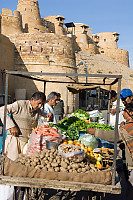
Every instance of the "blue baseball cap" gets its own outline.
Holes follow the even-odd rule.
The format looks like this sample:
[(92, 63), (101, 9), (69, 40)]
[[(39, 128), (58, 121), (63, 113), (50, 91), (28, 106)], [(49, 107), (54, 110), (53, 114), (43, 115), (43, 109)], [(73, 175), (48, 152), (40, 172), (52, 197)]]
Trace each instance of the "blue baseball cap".
[(133, 95), (132, 91), (129, 89), (123, 89), (122, 91), (121, 89), (120, 96), (121, 100), (122, 98), (126, 98), (129, 97)]

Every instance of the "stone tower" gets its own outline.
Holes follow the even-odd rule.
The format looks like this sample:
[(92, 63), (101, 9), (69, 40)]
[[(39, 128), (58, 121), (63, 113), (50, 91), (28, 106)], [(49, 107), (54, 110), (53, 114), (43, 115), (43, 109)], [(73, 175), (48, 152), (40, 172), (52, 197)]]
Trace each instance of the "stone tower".
[(22, 16), (22, 20), (23, 28), (27, 33), (30, 32), (28, 33), (41, 32), (45, 32), (45, 28), (42, 25), (40, 14), (38, 1), (36, 0), (18, 0), (17, 10), (20, 11), (20, 12)]

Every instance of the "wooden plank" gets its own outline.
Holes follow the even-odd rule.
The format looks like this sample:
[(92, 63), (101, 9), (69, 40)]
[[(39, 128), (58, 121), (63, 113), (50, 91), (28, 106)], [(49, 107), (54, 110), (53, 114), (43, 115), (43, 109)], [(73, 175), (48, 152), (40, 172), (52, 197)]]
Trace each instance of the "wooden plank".
[(121, 188), (120, 184), (114, 185), (116, 186), (110, 185), (95, 184), (89, 183), (82, 183), (76, 182), (60, 181), (54, 180), (38, 179), (32, 178), (14, 177), (4, 176), (0, 176), (0, 184), (5, 185), (11, 185), (23, 187), (27, 187), (42, 188), (48, 188), (65, 190), (76, 191), (82, 191), (80, 190), (89, 191), (102, 192), (116, 194), (120, 194), (121, 192)]

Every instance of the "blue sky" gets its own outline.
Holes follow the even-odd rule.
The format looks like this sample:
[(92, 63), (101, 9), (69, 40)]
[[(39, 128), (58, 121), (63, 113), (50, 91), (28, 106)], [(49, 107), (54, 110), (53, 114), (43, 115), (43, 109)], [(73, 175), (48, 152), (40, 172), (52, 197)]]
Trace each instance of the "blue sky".
[[(89, 27), (93, 29), (93, 33), (108, 32), (117, 32), (120, 34), (120, 38), (118, 42), (118, 48), (128, 50), (129, 52), (129, 56), (130, 66), (133, 70), (133, 36), (132, 38), (133, 30), (133, 0), (92, 0), (65, 0), (38, 0), (40, 9), (41, 17), (45, 17), (51, 15), (61, 15), (65, 17), (66, 18), (65, 23), (69, 22), (80, 23), (84, 23), (88, 25)], [(18, 0), (0, 0), (0, 14), (2, 9), (3, 8), (7, 8), (12, 10), (12, 11), (17, 9), (17, 6)]]

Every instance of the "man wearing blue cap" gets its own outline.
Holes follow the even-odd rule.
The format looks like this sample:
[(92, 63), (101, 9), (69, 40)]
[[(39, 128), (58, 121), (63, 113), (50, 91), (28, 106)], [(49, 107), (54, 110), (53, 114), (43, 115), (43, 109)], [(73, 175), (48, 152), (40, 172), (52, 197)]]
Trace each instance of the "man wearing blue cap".
[(120, 97), (124, 105), (128, 104), (126, 103), (131, 103), (133, 100), (133, 94), (131, 90), (129, 89), (122, 89), (120, 93)]

